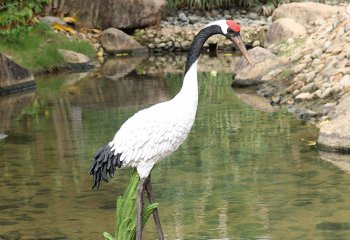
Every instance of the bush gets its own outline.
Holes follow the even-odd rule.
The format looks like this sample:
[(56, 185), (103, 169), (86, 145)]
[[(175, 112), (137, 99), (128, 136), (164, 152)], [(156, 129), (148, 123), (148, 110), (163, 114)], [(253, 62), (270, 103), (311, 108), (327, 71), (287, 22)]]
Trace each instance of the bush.
[(2, 2), (0, 1), (0, 37), (5, 40), (11, 42), (17, 41), (19, 37), (20, 33), (25, 33), (30, 31), (33, 24), (33, 17), (37, 14), (41, 12), (44, 5), (49, 3), (51, 0), (6, 0)]

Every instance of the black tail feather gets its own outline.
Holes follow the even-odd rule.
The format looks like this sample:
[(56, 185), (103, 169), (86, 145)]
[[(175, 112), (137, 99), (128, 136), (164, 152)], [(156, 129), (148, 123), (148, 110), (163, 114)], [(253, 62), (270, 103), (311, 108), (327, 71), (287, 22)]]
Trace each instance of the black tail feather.
[(94, 156), (92, 166), (89, 172), (90, 175), (93, 175), (93, 184), (92, 189), (96, 188), (95, 187), (99, 188), (99, 186), (102, 179), (106, 182), (108, 182), (109, 177), (113, 177), (116, 170), (116, 167), (120, 168), (122, 165), (122, 161), (120, 161), (120, 159), (121, 153), (114, 154), (114, 153), (111, 149), (111, 147), (107, 144), (98, 150)]

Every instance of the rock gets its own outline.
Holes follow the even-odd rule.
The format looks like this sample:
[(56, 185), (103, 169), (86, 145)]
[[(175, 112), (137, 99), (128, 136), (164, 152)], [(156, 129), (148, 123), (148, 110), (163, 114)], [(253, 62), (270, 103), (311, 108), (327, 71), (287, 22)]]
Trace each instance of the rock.
[(338, 151), (343, 152), (350, 153), (350, 126), (349, 122), (350, 116), (350, 96), (342, 98), (335, 110), (334, 117), (328, 124), (324, 125), (320, 128), (320, 131), (318, 139), (318, 143), (321, 148), (332, 151)]
[(323, 46), (323, 52), (330, 52), (330, 50), (332, 46), (332, 42), (330, 41), (326, 41)]
[(303, 24), (313, 24), (317, 19), (321, 18), (325, 19), (330, 17), (340, 11), (344, 11), (342, 7), (330, 6), (330, 5), (312, 2), (299, 2), (301, 3), (296, 3), (284, 4), (278, 7), (274, 12), (272, 16), (273, 20), (277, 20), (281, 18), (291, 18), (295, 19), (298, 23)]
[(89, 70), (95, 66), (86, 55), (76, 52), (70, 50), (62, 49), (58, 49), (59, 53), (63, 56), (65, 63), (65, 67), (71, 70), (78, 71), (85, 71)]
[(298, 90), (302, 88), (303, 86), (304, 88), (305, 83), (302, 81), (298, 80), (296, 81), (286, 89), (286, 93), (292, 93), (296, 91), (294, 90)]
[(303, 93), (301, 93), (294, 98), (297, 100), (310, 100), (314, 97), (313, 96), (311, 93), (307, 92)]
[(35, 88), (35, 85), (33, 73), (30, 70), (26, 69), (13, 61), (6, 56), (0, 52), (0, 95), (19, 91), (32, 88)]
[(184, 22), (187, 22), (188, 20), (187, 15), (186, 17), (185, 13), (181, 13), (178, 15), (178, 19)]
[(105, 29), (102, 33), (101, 40), (101, 45), (105, 50), (106, 52), (111, 53), (140, 50), (145, 49), (142, 45), (141, 45), (134, 39), (122, 31), (115, 28), (110, 28), (106, 30)]
[(301, 64), (300, 64), (296, 66), (293, 68), (293, 71), (295, 74), (300, 73), (304, 68), (305, 70), (306, 65), (307, 64), (303, 63)]
[(188, 50), (190, 48), (191, 44), (191, 42), (187, 40), (183, 41), (180, 43), (182, 49), (184, 50)]
[(326, 98), (332, 94), (333, 90), (330, 86), (329, 88), (327, 88), (323, 91), (321, 96), (320, 97), (321, 99)]
[(189, 16), (188, 19), (190, 24), (193, 24), (199, 22), (201, 20), (200, 17), (196, 16)]
[(321, 48), (316, 48), (311, 54), (311, 58), (315, 59), (321, 56), (323, 52)]
[(243, 87), (260, 84), (262, 77), (275, 68), (285, 64), (285, 60), (276, 56), (268, 50), (260, 47), (256, 47), (248, 51), (248, 52), (252, 59), (253, 63), (252, 65), (249, 65), (243, 57), (239, 60), (235, 66), (235, 69), (237, 69), (237, 74), (232, 85), (235, 87)]
[(288, 38), (287, 40), (287, 44), (293, 44), (294, 43), (294, 39), (292, 38)]
[(166, 9), (166, 0), (135, 0), (131, 1), (127, 0), (76, 0), (74, 1), (66, 1), (66, 5), (72, 14), (76, 14), (80, 22), (83, 26), (106, 29), (112, 27), (122, 29), (133, 29), (156, 24)]
[(314, 87), (315, 87), (315, 83), (313, 82), (309, 83), (308, 85), (306, 85), (300, 89), (302, 92), (309, 92), (313, 91)]
[(322, 90), (320, 89), (316, 90), (313, 94), (313, 98), (318, 99), (316, 98), (321, 98), (322, 94)]
[(267, 41), (269, 44), (279, 42), (286, 40), (290, 38), (298, 38), (306, 36), (306, 31), (304, 27), (293, 19), (291, 18), (281, 18), (272, 23), (267, 33)]
[(260, 42), (261, 41), (257, 40), (253, 42), (252, 47), (255, 47), (260, 46)]
[(62, 18), (53, 16), (46, 16), (39, 19), (39, 20), (44, 23), (50, 26), (51, 26), (56, 23), (58, 23), (64, 26), (68, 25), (67, 24)]
[(345, 88), (349, 88), (350, 86), (350, 75), (345, 75), (340, 79), (339, 83), (341, 87)]
[(69, 50), (63, 49), (58, 49), (58, 50), (62, 56), (63, 56), (65, 61), (68, 63), (86, 63), (90, 61), (90, 60), (86, 55)]
[(298, 114), (299, 118), (303, 119), (304, 120), (310, 120), (310, 119), (315, 117), (318, 116), (318, 112), (317, 114), (316, 112), (309, 109), (302, 111)]

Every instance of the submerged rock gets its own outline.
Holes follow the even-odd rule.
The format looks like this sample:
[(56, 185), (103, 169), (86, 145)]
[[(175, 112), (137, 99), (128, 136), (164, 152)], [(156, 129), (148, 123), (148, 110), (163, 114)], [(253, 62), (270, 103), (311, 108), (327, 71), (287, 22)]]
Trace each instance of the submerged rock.
[(341, 100), (335, 110), (334, 117), (329, 123), (321, 127), (319, 136), (318, 141), (319, 146), (324, 149), (332, 151), (337, 151), (341, 152), (350, 153), (350, 126), (349, 122), (350, 116), (350, 96), (345, 97), (347, 98)]

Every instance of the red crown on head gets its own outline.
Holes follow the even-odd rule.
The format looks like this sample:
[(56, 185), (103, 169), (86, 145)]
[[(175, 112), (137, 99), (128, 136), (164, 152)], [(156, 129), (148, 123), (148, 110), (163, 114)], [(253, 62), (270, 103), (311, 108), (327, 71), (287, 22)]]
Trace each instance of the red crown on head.
[(229, 27), (236, 32), (240, 32), (240, 26), (235, 22), (231, 20), (227, 20), (226, 22)]

